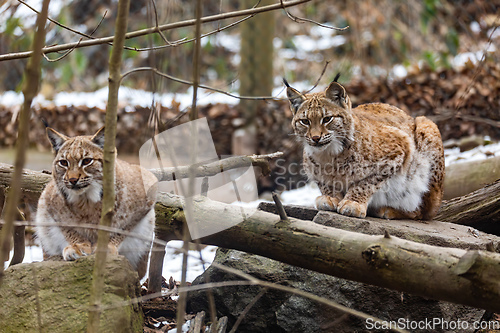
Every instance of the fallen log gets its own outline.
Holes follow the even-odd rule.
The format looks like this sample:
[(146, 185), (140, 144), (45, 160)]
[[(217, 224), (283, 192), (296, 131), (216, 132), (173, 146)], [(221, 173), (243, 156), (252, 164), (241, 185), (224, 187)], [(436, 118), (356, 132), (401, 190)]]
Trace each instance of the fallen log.
[(441, 208), (436, 217), (437, 220), (455, 223), (470, 226), (485, 232), (491, 233), (496, 235), (500, 235), (500, 179), (484, 187), (466, 195), (443, 202)]
[(446, 167), (446, 174), (444, 186), (444, 199), (447, 200), (465, 195), (479, 189), (488, 184), (500, 179), (500, 156), (477, 161), (466, 162), (453, 164)]
[[(263, 256), (286, 263), (342, 278), (383, 287), (435, 299), (453, 302), (498, 312), (500, 308), (500, 283), (497, 278), (500, 273), (500, 254), (481, 250), (472, 250), (435, 246), (410, 241), (389, 235), (368, 235), (325, 226), (293, 218), (284, 221), (277, 215), (265, 212), (244, 209), (240, 207), (224, 204), (201, 197), (193, 201), (193, 216), (203, 217), (206, 223), (225, 223), (229, 220), (245, 217), (244, 221), (223, 231), (201, 238), (201, 243), (239, 250)], [(164, 235), (169, 235), (170, 239), (179, 239), (185, 218), (182, 209), (185, 203), (182, 198), (171, 194), (161, 193), (157, 203), (157, 226)], [(498, 244), (500, 239), (490, 236)], [(395, 224), (402, 221), (386, 221)], [(361, 218), (358, 223), (366, 223)]]

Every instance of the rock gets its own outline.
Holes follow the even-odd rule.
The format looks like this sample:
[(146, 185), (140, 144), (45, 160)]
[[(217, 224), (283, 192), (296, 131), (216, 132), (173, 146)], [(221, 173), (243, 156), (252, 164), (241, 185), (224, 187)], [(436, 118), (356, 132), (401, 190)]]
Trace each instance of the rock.
[[(89, 298), (95, 256), (88, 256), (72, 262), (60, 261), (48, 261), (17, 265), (7, 268), (0, 289), (0, 332), (86, 332), (87, 323)], [(121, 305), (123, 301), (129, 301), (140, 296), (140, 287), (137, 273), (132, 268), (125, 257), (121, 256), (108, 257), (105, 278), (105, 288), (102, 296), (103, 306), (116, 305), (104, 310), (101, 316), (100, 325), (100, 332), (143, 332), (143, 317), (140, 305), (136, 303)], [(40, 320), (42, 327), (37, 326)]]
[[(442, 320), (451, 321), (461, 320), (469, 323), (471, 327), (473, 322), (480, 319), (484, 311), (466, 306), (426, 299), (421, 297), (333, 277), (285, 264), (266, 258), (234, 250), (219, 249), (214, 260), (218, 264), (237, 269), (263, 280), (294, 287), (337, 302), (352, 309), (358, 310), (388, 321), (408, 320), (414, 323), (438, 318)], [(236, 332), (273, 332), (313, 333), (318, 332), (368, 332), (367, 322), (324, 305), (296, 295), (269, 289), (255, 304), (246, 315)], [(263, 288), (259, 286), (231, 286), (212, 289), (218, 316), (228, 315), (230, 329), (245, 308)], [(242, 278), (210, 266), (205, 273), (194, 280), (193, 285), (203, 284), (207, 275), (210, 282), (240, 280)], [(209, 311), (206, 291), (188, 293), (188, 307), (192, 312)], [(437, 332), (446, 332), (446, 330), (435, 327)]]

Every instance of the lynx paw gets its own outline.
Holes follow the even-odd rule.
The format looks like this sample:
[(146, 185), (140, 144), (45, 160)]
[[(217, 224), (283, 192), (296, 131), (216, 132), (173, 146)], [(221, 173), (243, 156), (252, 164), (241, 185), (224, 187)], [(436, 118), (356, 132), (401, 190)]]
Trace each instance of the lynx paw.
[(70, 261), (75, 260), (83, 256), (90, 255), (92, 252), (92, 247), (90, 243), (89, 242), (85, 242), (83, 243), (78, 243), (72, 244), (68, 246), (63, 249), (63, 259), (67, 261)]
[(352, 200), (344, 199), (338, 204), (337, 211), (337, 212), (343, 215), (348, 216), (356, 217), (358, 218), (362, 218), (366, 217), (367, 205), (365, 204), (361, 204)]
[(322, 196), (317, 197), (315, 201), (317, 209), (320, 210), (336, 211), (339, 203), (339, 199), (326, 195), (322, 195)]

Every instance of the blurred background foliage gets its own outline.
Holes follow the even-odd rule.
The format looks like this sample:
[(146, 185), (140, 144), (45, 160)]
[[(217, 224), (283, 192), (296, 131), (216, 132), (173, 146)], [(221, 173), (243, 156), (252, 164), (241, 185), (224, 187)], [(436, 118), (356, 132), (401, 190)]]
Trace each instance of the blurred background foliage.
[[(331, 62), (325, 83), (341, 70), (344, 83), (354, 77), (376, 77), (393, 75), (395, 65), (401, 65), (408, 69), (426, 67), (434, 71), (450, 68), (458, 53), (479, 52), (489, 47), (488, 57), (497, 62), (500, 31), (494, 30), (499, 26), (500, 0), (428, 0), (412, 1), (390, 0), (371, 0), (353, 1), (341, 0), (314, 2), (288, 9), (295, 15), (339, 27), (350, 26), (345, 32), (337, 32), (309, 23), (298, 24), (289, 19), (283, 10), (275, 12), (273, 75), (276, 87), (280, 85), (280, 78), (284, 76), (291, 81), (303, 81), (312, 85), (317, 79), (327, 60)], [(43, 63), (43, 83), (42, 92), (48, 99), (58, 91), (93, 91), (107, 85), (108, 44), (73, 50), (64, 60)], [(203, 39), (201, 82), (227, 90), (237, 91), (240, 74), (239, 64), (240, 28), (237, 26)], [(98, 27), (93, 36), (100, 37), (113, 35), (115, 0), (53, 0), (50, 6), (60, 8), (51, 18), (82, 32), (89, 33)], [(152, 66), (179, 78), (190, 79), (192, 67), (192, 43), (155, 50), (137, 51), (129, 50), (125, 52), (125, 70), (141, 66)], [(28, 19), (27, 9), (19, 1), (7, 0), (0, 8), (0, 54), (28, 51), (33, 27), (34, 19)], [(156, 1), (156, 14), (150, 0), (134, 0), (131, 5), (129, 31), (155, 26), (155, 16), (159, 25), (194, 18), (193, 5), (187, 0)], [(151, 74), (142, 73), (125, 80), (123, 84), (139, 89), (174, 92), (185, 92), (188, 86), (158, 78), (151, 80)], [(0, 62), (0, 90), (19, 90), (26, 59)], [(203, 16), (248, 8), (248, 2), (230, 0), (204, 1)], [(50, 23), (46, 45), (61, 44), (78, 41), (79, 37), (73, 33)], [(160, 36), (156, 34), (127, 40), (127, 46), (138, 49), (166, 45)], [(170, 42), (193, 37), (194, 27), (187, 27), (164, 32)], [(203, 33), (210, 32), (236, 20), (235, 19), (203, 25)], [(49, 59), (56, 59), (62, 55), (50, 54)]]

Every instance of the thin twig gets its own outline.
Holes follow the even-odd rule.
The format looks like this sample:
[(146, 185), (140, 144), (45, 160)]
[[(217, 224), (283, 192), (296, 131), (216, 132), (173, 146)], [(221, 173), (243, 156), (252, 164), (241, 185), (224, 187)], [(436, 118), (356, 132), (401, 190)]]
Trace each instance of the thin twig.
[(461, 108), (463, 103), (464, 103), (466, 95), (467, 95), (476, 81), (479, 74), (479, 73), (483, 67), (486, 59), (487, 49), (491, 46), (492, 42), (492, 38), (495, 32), (499, 27), (500, 26), (496, 24), (500, 18), (500, 14), (498, 14), (495, 20), (494, 24), (495, 26), (491, 31), (490, 35), (489, 35), (487, 44), (484, 49), (483, 52), (481, 59), (477, 67), (476, 68), (470, 83), (469, 84), (460, 97), (456, 104), (455, 109), (455, 113)]
[[(73, 29), (72, 28), (61, 23), (49, 17), (47, 19), (51, 22), (55, 24), (64, 29), (79, 35), (83, 37), (86, 37), (90, 39), (94, 39), (96, 37), (92, 37), (92, 36)], [(38, 15), (40, 15), (40, 12), (34, 8), (24, 1), (22, 0), (18, 0), (20, 3), (27, 7)], [(74, 50), (75, 47), (70, 48)], [(101, 24), (99, 23), (98, 27)], [(101, 21), (102, 23), (102, 18)]]
[(306, 22), (314, 24), (322, 27), (325, 28), (338, 31), (343, 31), (348, 30), (349, 26), (342, 28), (335, 27), (319, 23), (319, 22), (309, 19), (305, 18), (301, 18), (291, 14), (286, 8), (284, 4), (283, 0), (279, 0), (282, 5), (282, 7), (288, 17), (295, 22), (301, 24), (299, 23), (304, 23)]
[[(109, 78), (108, 101), (105, 118), (105, 132), (103, 152), (103, 156), (102, 209), (99, 224), (105, 226), (111, 226), (114, 217), (115, 195), (115, 181), (116, 137), (116, 131), (118, 100), (118, 93), (120, 85), (120, 70), (122, 62), (123, 47), (125, 42), (125, 36), (128, 24), (128, 17), (130, 5), (130, 0), (118, 0), (117, 13), (115, 23), (115, 28), (114, 43), (109, 60)], [(92, 286), (90, 291), (88, 316), (87, 325), (87, 333), (99, 332), (100, 317), (102, 312), (101, 308), (102, 296), (104, 289), (104, 277), (107, 253), (110, 237), (110, 233), (100, 230), (98, 231), (96, 255), (92, 277)]]
[[(313, 86), (312, 88), (305, 92), (306, 94), (310, 92), (316, 88), (324, 74), (325, 74), (328, 64), (329, 66), (330, 61), (328, 59), (325, 64), (321, 73), (316, 82)], [(284, 81), (285, 85), (289, 86), (287, 81), (286, 80)]]
[[(127, 76), (133, 73), (144, 71), (150, 71), (158, 75), (166, 78), (175, 82), (181, 83), (187, 85), (193, 86), (194, 84), (193, 82), (175, 77), (160, 71), (156, 68), (150, 67), (138, 67), (126, 72), (122, 76), (122, 80)], [(220, 89), (211, 87), (204, 85), (198, 84), (198, 88), (200, 88), (220, 93), (237, 99), (244, 100), (280, 100), (282, 99), (277, 97), (271, 96), (241, 96), (235, 95)]]
[(157, 31), (160, 36), (168, 46), (173, 46), (175, 45), (170, 42), (168, 40), (164, 35), (159, 29), (159, 23), (158, 25), (159, 20), (158, 19), (158, 15), (155, 0), (151, 0), (152, 6), (153, 4), (153, 9), (155, 17), (155, 26), (158, 31)]
[(49, 62), (56, 62), (60, 60), (61, 60), (66, 57), (77, 48), (80, 43), (83, 39), (84, 38), (80, 38), (78, 43), (77, 45), (66, 52), (61, 56), (55, 59), (51, 59), (44, 53), (42, 53), (42, 56)]
[[(157, 46), (145, 48), (139, 48), (131, 47), (128, 49), (140, 52), (147, 51), (153, 51), (162, 49), (173, 46), (177, 46), (181, 45), (195, 41), (195, 38), (185, 39), (187, 38), (183, 38), (179, 40), (172, 43), (171, 44), (173, 45), (167, 45)], [(222, 27), (218, 27), (217, 29), (201, 35), (201, 38), (204, 38), (235, 26), (255, 16), (255, 14), (249, 16), (239, 20), (221, 28)]]
[(278, 196), (274, 191), (272, 194), (272, 197), (275, 203), (275, 205), (281, 221), (288, 221), (288, 217), (282, 204)]
[[(197, 95), (200, 76), (201, 58), (201, 28), (202, 6), (202, 0), (197, 0), (195, 7), (196, 22), (195, 27), (195, 43), (193, 51), (193, 85), (192, 106), (190, 111), (191, 131), (189, 145), (191, 165), (194, 165), (196, 161), (196, 153), (198, 141), (197, 137), (198, 133), (196, 129), (196, 120), (198, 119), (197, 102)], [(177, 304), (177, 333), (182, 333), (182, 327), (184, 320), (187, 302), (187, 292), (179, 292), (179, 298)], [(188, 193), (185, 203), (186, 214), (192, 214), (193, 210), (193, 199), (195, 180), (195, 169), (189, 166)], [(180, 287), (186, 287), (187, 260), (188, 254), (184, 252), (183, 256), (182, 267), (181, 283)], [(189, 247), (189, 241), (190, 237), (187, 223), (183, 224), (183, 249), (187, 251)]]
[(235, 333), (238, 327), (241, 323), (246, 315), (260, 298), (267, 292), (268, 288), (264, 287), (252, 300), (250, 303), (248, 303), (244, 310), (241, 313), (229, 333)]

